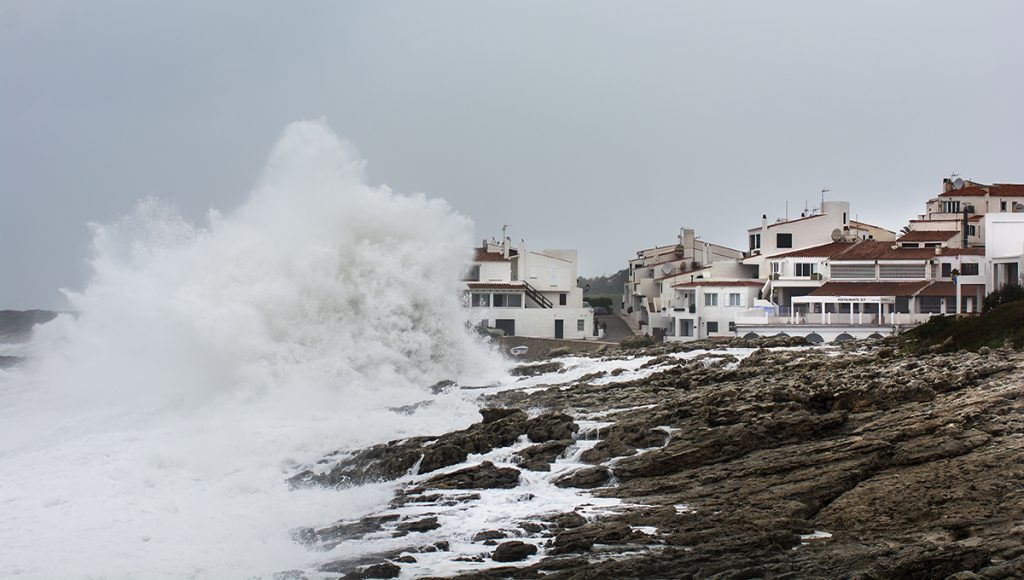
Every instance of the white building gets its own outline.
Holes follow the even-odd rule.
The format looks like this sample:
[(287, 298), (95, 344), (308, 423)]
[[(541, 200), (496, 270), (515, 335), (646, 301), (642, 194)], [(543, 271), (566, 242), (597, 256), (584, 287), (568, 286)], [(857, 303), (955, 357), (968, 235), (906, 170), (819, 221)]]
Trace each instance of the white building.
[(666, 296), (665, 290), (680, 279), (693, 275), (714, 264), (721, 263), (735, 263), (744, 256), (741, 251), (704, 241), (695, 236), (695, 230), (683, 228), (679, 234), (677, 243), (638, 251), (637, 257), (629, 261), (629, 275), (625, 284), (622, 307), (624, 314), (632, 318), (644, 334), (655, 334), (655, 328), (660, 335), (669, 325), (664, 314), (672, 295)]
[(763, 293), (773, 301), (746, 311), (739, 317), (736, 330), (739, 335), (773, 336), (781, 333), (827, 341), (891, 334), (924, 321), (933, 314), (980, 311), (985, 289), (986, 267), (983, 250), (976, 248), (935, 247), (923, 248), (902, 247), (900, 243), (869, 240), (844, 240), (775, 256), (770, 259), (769, 268), (774, 272)]
[(1021, 276), (1024, 271), (1024, 213), (989, 213), (984, 216), (985, 246), (985, 257), (989, 264), (989, 274), (986, 280), (986, 292), (989, 293), (1009, 284), (1024, 284)]
[(506, 237), (501, 243), (484, 241), (481, 247), (474, 250), (473, 261), (465, 276), (467, 305), (471, 308), (473, 321), (491, 328), (500, 329), (508, 336), (523, 336), (544, 338), (585, 339), (595, 337), (593, 309), (583, 307), (583, 290), (577, 286), (577, 250), (553, 250), (531, 251), (524, 248), (512, 249)]
[(767, 257), (827, 243), (836, 239), (836, 235), (854, 239), (890, 241), (895, 239), (895, 233), (880, 227), (867, 224), (851, 219), (849, 202), (841, 201), (823, 201), (819, 207), (802, 213), (798, 219), (778, 219), (773, 223), (768, 222), (767, 215), (762, 215), (762, 226), (748, 229), (749, 256), (742, 261), (746, 264), (758, 266), (758, 278), (768, 278), (771, 273), (767, 269)]
[(910, 229), (915, 230), (947, 230), (959, 233), (958, 242), (959, 247), (980, 247), (987, 244), (987, 238), (985, 234), (983, 217), (989, 214), (1003, 214), (1024, 213), (1024, 185), (1016, 184), (996, 184), (988, 185), (967, 180), (948, 178), (943, 180), (943, 192), (927, 201), (925, 213), (910, 221)]

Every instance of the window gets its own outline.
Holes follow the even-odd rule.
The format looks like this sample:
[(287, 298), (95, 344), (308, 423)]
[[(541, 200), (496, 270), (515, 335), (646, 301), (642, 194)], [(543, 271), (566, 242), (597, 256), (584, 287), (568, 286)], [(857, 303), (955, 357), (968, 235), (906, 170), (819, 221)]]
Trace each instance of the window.
[(559, 305), (563, 306), (567, 305), (567, 294), (563, 293), (562, 292), (559, 296)]
[(952, 273), (952, 263), (941, 263), (941, 278), (947, 278), (951, 277)]
[(728, 328), (730, 332), (735, 332), (736, 330), (736, 323), (734, 322), (729, 322), (728, 324)]
[(774, 274), (779, 274), (781, 271), (781, 262), (771, 262), (771, 273)]
[(585, 320), (583, 319), (578, 319), (577, 324), (577, 331), (580, 332), (584, 332), (585, 328)]
[(472, 293), (471, 306), (476, 307), (490, 307), (490, 294), (482, 293)]
[(833, 264), (831, 267), (831, 279), (875, 279), (875, 266), (872, 264)]
[(943, 201), (941, 205), (943, 213), (959, 213), (961, 210), (959, 201)]
[(1004, 212), (1007, 211), (1007, 202), (1005, 201), (1001, 201), (1000, 204), (1000, 211)]
[(708, 293), (704, 295), (704, 300), (705, 306), (717, 306), (717, 299), (718, 295), (715, 293)]
[(968, 225), (968, 235), (971, 236), (975, 236), (976, 234), (976, 226), (972, 225)]
[(718, 326), (719, 326), (717, 321), (713, 322), (710, 321), (706, 323), (707, 332), (710, 334), (711, 333), (717, 333), (718, 331)]
[(777, 234), (776, 241), (776, 248), (793, 248), (792, 233), (781, 233)]
[(847, 223), (848, 218), (847, 216), (847, 212), (843, 212), (842, 216), (843, 218), (843, 225), (846, 225)]
[(730, 293), (728, 296), (728, 305), (732, 307), (736, 307), (741, 306), (741, 293)]
[(506, 307), (507, 295), (498, 293), (493, 295), (493, 303), (494, 307)]
[(979, 267), (978, 263), (963, 263), (961, 266), (961, 274), (965, 276), (974, 276), (979, 275)]
[(796, 277), (810, 277), (816, 272), (816, 268), (817, 264), (813, 263), (795, 263)]
[(926, 278), (926, 268), (925, 264), (884, 264), (880, 266), (879, 277), (885, 279), (922, 279)]
[(464, 276), (464, 280), (469, 281), (480, 281), (480, 265), (471, 265), (467, 270)]
[(758, 232), (758, 234), (749, 234), (749, 244), (750, 250), (755, 250), (761, 248), (761, 236)]

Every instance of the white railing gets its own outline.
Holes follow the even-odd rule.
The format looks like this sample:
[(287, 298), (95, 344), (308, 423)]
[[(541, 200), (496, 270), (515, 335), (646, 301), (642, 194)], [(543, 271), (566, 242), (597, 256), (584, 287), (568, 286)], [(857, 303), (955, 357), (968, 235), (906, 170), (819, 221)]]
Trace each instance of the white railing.
[(773, 326), (778, 325), (822, 325), (845, 326), (907, 325), (918, 324), (928, 320), (933, 314), (886, 313), (881, 321), (878, 314), (862, 313), (813, 313), (798, 311), (794, 312), (791, 308), (778, 307), (767, 309), (749, 309), (738, 314), (736, 318), (736, 324)]

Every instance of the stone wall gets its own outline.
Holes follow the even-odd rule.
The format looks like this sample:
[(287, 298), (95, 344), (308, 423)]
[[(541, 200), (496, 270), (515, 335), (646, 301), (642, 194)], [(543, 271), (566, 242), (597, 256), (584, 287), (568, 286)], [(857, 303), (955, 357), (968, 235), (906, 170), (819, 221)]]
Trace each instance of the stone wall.
[(566, 349), (571, 353), (590, 353), (598, 351), (601, 347), (616, 347), (616, 343), (593, 340), (568, 340), (514, 336), (508, 337), (499, 337), (498, 341), (502, 350), (506, 352), (510, 349), (517, 346), (527, 346), (529, 350), (526, 355), (519, 357), (525, 360), (535, 360), (545, 357), (552, 349)]

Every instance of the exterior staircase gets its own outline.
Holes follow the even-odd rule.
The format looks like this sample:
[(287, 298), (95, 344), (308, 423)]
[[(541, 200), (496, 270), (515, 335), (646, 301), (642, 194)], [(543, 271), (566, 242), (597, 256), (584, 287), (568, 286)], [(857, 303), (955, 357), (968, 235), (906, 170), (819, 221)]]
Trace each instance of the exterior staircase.
[(523, 281), (526, 295), (542, 308), (553, 308), (553, 303), (547, 298), (527, 282)]

